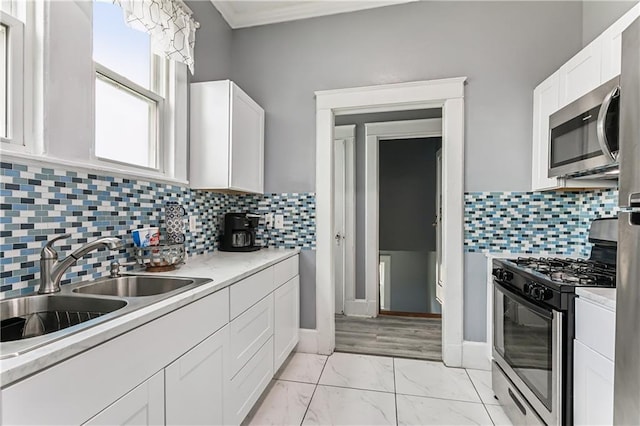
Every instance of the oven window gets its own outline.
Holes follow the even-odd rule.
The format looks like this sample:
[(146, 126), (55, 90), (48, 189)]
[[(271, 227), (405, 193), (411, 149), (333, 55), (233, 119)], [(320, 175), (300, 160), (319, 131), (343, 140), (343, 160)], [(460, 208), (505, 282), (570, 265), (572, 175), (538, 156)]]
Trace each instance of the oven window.
[(505, 294), (503, 300), (504, 305), (503, 316), (504, 349), (503, 357), (516, 373), (538, 397), (547, 408), (551, 411), (552, 389), (552, 319), (544, 317), (514, 300)]
[(551, 168), (560, 166), (595, 157), (602, 155), (602, 151), (598, 141), (597, 132), (597, 119), (600, 107), (599, 105), (588, 112), (581, 115), (552, 129), (551, 134), (551, 147), (550, 164)]

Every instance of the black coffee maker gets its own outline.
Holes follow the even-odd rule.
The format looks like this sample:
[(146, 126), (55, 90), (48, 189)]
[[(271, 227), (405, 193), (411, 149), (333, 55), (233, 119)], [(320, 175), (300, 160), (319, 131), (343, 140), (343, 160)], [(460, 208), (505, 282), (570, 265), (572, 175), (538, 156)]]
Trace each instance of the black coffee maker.
[(221, 237), (219, 250), (223, 251), (240, 252), (258, 251), (261, 247), (256, 244), (256, 228), (259, 222), (259, 216), (247, 213), (227, 213), (224, 217), (224, 230)]

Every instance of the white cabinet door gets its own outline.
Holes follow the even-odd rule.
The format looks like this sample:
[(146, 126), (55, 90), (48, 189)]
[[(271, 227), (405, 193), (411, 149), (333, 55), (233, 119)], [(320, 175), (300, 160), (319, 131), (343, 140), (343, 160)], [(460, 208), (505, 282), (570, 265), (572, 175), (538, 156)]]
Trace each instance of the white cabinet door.
[(554, 112), (558, 110), (559, 100), (559, 72), (556, 72), (535, 88), (533, 94), (534, 99), (533, 104), (533, 140), (532, 163), (532, 191), (558, 188), (558, 178), (548, 178), (549, 156), (549, 116)]
[(126, 394), (107, 408), (84, 424), (88, 425), (164, 425), (164, 372), (160, 371), (149, 379)]
[(574, 425), (613, 425), (613, 399), (614, 363), (583, 344), (579, 340), (574, 340)]
[(622, 33), (634, 20), (640, 16), (640, 3), (638, 3), (610, 27), (600, 36), (602, 45), (602, 51), (601, 78), (603, 83), (619, 75), (621, 71), (621, 49)]
[(206, 339), (168, 366), (165, 370), (166, 392), (166, 425), (219, 425), (224, 423), (224, 399), (227, 388), (229, 363), (228, 358), (228, 326), (226, 326)]
[(298, 275), (274, 291), (275, 299), (274, 355), (274, 372), (278, 370), (298, 342), (299, 336), (299, 277)]
[(584, 95), (601, 84), (601, 65), (602, 61), (601, 54), (601, 39), (596, 39), (561, 67), (559, 71), (559, 84), (560, 90), (559, 107), (561, 108)]
[(231, 131), (230, 140), (231, 144), (230, 175), (231, 189), (259, 193), (263, 193), (264, 141), (264, 110), (236, 85), (231, 82), (231, 97), (230, 101), (231, 119)]

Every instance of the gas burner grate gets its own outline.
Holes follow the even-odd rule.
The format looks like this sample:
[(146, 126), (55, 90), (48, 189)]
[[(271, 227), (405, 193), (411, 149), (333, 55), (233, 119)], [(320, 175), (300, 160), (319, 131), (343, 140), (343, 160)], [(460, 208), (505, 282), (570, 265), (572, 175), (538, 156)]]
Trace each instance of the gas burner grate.
[(563, 284), (581, 286), (592, 286), (615, 287), (616, 279), (616, 266), (593, 260), (573, 259), (545, 258), (519, 258), (514, 261), (520, 267), (527, 268), (544, 275), (548, 277), (553, 281)]

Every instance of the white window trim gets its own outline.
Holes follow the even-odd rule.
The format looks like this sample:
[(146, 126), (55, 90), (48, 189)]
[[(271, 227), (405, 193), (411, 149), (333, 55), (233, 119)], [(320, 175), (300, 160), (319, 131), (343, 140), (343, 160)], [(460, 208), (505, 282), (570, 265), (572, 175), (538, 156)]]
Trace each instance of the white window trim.
[(8, 137), (0, 136), (1, 141), (4, 147), (14, 150), (22, 151), (26, 150), (24, 132), (25, 126), (24, 119), (25, 103), (24, 105), (25, 93), (24, 65), (25, 55), (25, 26), (23, 22), (16, 18), (3, 12), (0, 16), (0, 22), (8, 28), (7, 57), (7, 97), (8, 101), (7, 120)]
[[(165, 61), (159, 59), (160, 64), (156, 64), (154, 59), (153, 69), (154, 77), (154, 85), (159, 82), (163, 87), (158, 89), (157, 92), (147, 89), (103, 65), (94, 61), (95, 73), (96, 78), (112, 83), (133, 94), (149, 100), (155, 102), (156, 106), (156, 113), (154, 117), (151, 117), (150, 128), (151, 141), (150, 159), (153, 157), (154, 166), (148, 167), (133, 164), (99, 156), (96, 153), (96, 139), (94, 137), (91, 149), (91, 155), (93, 160), (101, 163), (110, 164), (117, 164), (127, 167), (134, 167), (152, 171), (157, 171), (163, 173), (165, 169), (164, 159), (165, 147), (165, 137), (163, 128), (167, 118), (171, 119), (165, 112), (165, 99), (156, 92), (166, 93), (167, 91), (164, 86), (168, 86), (165, 76), (169, 77), (163, 70), (159, 72), (157, 69), (161, 67), (166, 68)], [(95, 125), (95, 101), (94, 103), (94, 127)]]

